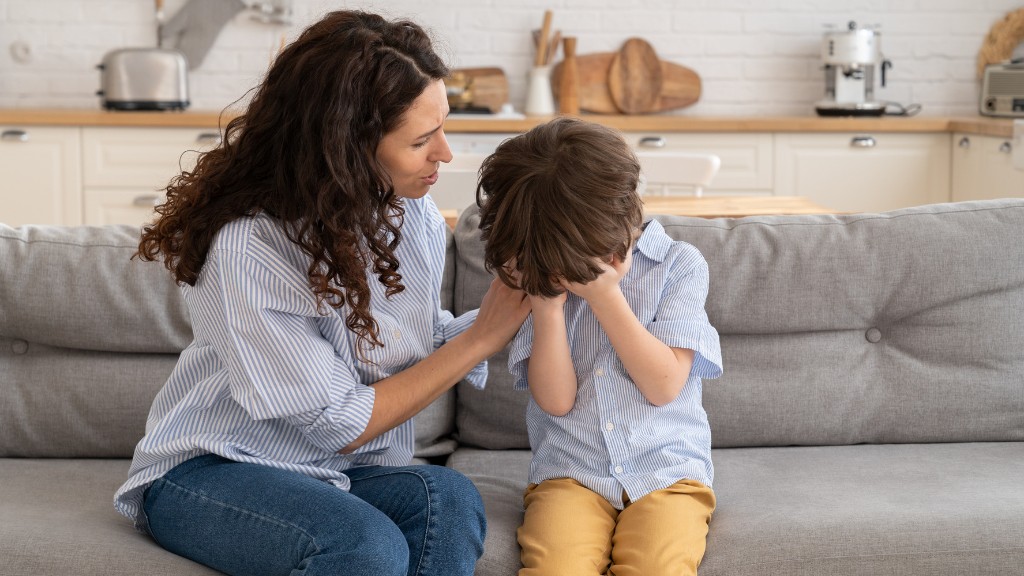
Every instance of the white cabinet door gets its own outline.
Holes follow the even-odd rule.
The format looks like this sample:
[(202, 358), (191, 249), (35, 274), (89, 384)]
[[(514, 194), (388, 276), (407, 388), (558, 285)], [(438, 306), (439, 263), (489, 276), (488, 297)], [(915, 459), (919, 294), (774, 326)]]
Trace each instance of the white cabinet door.
[(82, 137), (84, 204), (85, 222), (89, 224), (138, 224), (149, 221), (154, 217), (153, 206), (162, 200), (165, 189), (172, 178), (182, 172), (193, 169), (200, 153), (216, 146), (220, 141), (220, 134), (213, 129), (178, 128), (84, 127)]
[(779, 134), (775, 135), (776, 173), (775, 194), (804, 196), (821, 205), (838, 211), (857, 212), (883, 211), (924, 204), (950, 201), (950, 150), (948, 134), (882, 134), (827, 133), (822, 134)]
[(977, 135), (956, 134), (952, 135), (952, 199), (956, 201), (977, 200), (1010, 197), (1024, 197), (1024, 171), (1014, 167), (1012, 161), (1013, 143), (1011, 139)]
[(455, 211), (456, 215), (468, 206), (475, 203), (478, 172), (480, 166), (484, 159), (495, 150), (500, 143), (517, 134), (511, 133), (445, 133), (453, 155), (451, 163), (442, 163), (439, 168), (439, 179), (431, 188), (430, 194), (441, 211)]
[(80, 169), (80, 129), (75, 127), (11, 126), (0, 126), (0, 222), (13, 226), (28, 224), (74, 225), (82, 224), (82, 209)]
[(717, 155), (721, 161), (720, 170), (703, 193), (710, 196), (731, 195), (771, 195), (773, 186), (773, 147), (772, 134), (766, 133), (723, 134), (711, 133), (670, 133), (626, 132), (624, 136), (629, 144), (634, 148), (646, 177), (648, 193), (670, 193), (692, 194), (692, 190), (672, 176), (672, 153), (708, 153)]

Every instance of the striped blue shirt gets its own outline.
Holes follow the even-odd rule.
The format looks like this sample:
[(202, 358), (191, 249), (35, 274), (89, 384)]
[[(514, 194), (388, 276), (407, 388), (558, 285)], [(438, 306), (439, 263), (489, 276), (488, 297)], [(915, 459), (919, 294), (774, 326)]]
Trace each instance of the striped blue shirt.
[[(143, 439), (137, 445), (127, 481), (117, 492), (114, 506), (143, 530), (147, 529), (141, 506), (143, 489), (176, 465), (201, 454), (214, 453), (232, 460), (262, 464), (295, 471), (349, 489), (349, 482), (343, 471), (357, 465), (408, 465), (413, 455), (414, 433), (411, 419), (345, 456), (337, 453), (365, 430), (375, 400), (374, 388), (369, 385), (412, 366), (473, 323), (475, 310), (456, 319), (440, 307), (439, 297), (446, 252), (446, 224), (432, 200), (406, 200), (401, 242), (396, 251), (405, 290), (387, 299), (377, 277), (369, 272), (370, 306), (383, 346), (367, 352), (368, 363), (357, 360), (358, 337), (344, 323), (350, 308), (317, 307), (307, 274), (310, 258), (288, 239), (278, 221), (264, 215), (239, 219), (225, 226), (215, 237), (195, 287), (181, 287), (191, 315), (194, 340), (181, 354), (170, 377), (153, 402)], [(477, 366), (466, 379), (482, 388), (486, 378), (486, 363)]]
[[(575, 405), (564, 417), (553, 416), (543, 411), (531, 398), (527, 410), (527, 425), (533, 456), (528, 480), (534, 484), (550, 478), (572, 478), (606, 498), (615, 508), (623, 509), (623, 490), (632, 502), (655, 490), (665, 488), (682, 479), (697, 480), (711, 487), (713, 479), (710, 430), (701, 399), (702, 378), (716, 378), (723, 373), (718, 333), (709, 322), (704, 308), (709, 280), (708, 265), (695, 246), (670, 239), (658, 221), (650, 220), (635, 245), (632, 264), (620, 287), (633, 312), (653, 335), (670, 347), (690, 349), (696, 352), (692, 370), (678, 398), (660, 408), (648, 402), (634, 385), (587, 302), (570, 292), (564, 306), (568, 339), (578, 383)], [(533, 340), (532, 315), (514, 338), (509, 356), (509, 367), (517, 389), (528, 389), (527, 366)]]

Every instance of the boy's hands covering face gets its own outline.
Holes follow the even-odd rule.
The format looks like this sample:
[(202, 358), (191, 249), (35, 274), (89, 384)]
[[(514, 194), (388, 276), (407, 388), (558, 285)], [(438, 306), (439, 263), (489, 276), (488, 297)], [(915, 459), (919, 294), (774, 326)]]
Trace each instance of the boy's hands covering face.
[(599, 259), (595, 260), (597, 266), (603, 270), (601, 274), (591, 282), (583, 283), (574, 283), (560, 279), (560, 284), (567, 290), (588, 301), (619, 291), (620, 283), (630, 269), (632, 257), (632, 250), (628, 250), (625, 259), (621, 260), (614, 255), (609, 263)]

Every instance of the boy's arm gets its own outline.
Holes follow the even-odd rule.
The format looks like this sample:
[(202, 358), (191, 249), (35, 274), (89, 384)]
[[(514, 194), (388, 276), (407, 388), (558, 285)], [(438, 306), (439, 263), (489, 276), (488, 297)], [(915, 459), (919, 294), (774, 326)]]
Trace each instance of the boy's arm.
[(695, 354), (693, 350), (670, 347), (648, 331), (636, 317), (621, 290), (619, 283), (630, 267), (630, 256), (626, 262), (597, 263), (606, 270), (594, 280), (586, 284), (565, 284), (566, 288), (586, 299), (635, 385), (650, 403), (659, 406), (666, 405), (678, 396), (687, 380), (693, 363)]
[(554, 416), (565, 416), (574, 406), (577, 389), (577, 380), (569, 349), (563, 306), (565, 301), (565, 294), (555, 298), (530, 297), (533, 317), (533, 345), (528, 364), (527, 380), (530, 391), (535, 401), (541, 409)]
[(686, 382), (692, 366), (695, 354), (693, 350), (670, 347), (649, 332), (635, 316), (621, 291), (616, 287), (615, 291), (589, 301), (590, 305), (622, 363), (640, 392), (652, 405), (661, 406), (667, 404), (678, 396)]

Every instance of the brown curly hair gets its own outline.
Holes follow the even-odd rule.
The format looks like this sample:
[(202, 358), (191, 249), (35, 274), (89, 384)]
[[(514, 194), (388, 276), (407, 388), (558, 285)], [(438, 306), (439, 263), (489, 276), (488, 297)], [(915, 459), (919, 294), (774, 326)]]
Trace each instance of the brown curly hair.
[(391, 21), (363, 11), (334, 11), (312, 25), (278, 55), (244, 113), (227, 123), (221, 146), (201, 155), (194, 170), (177, 175), (166, 188), (166, 201), (157, 207), (158, 220), (144, 227), (137, 255), (146, 261), (161, 258), (178, 282), (195, 286), (215, 234), (229, 221), (263, 212), (279, 220), (288, 235), (310, 258), (307, 274), (318, 305), (351, 306), (345, 322), (365, 346), (382, 346), (369, 306), (370, 294), (366, 271), (372, 268), (389, 297), (404, 290), (395, 251), (401, 239), (402, 205), (385, 170), (375, 158), (382, 137), (396, 128), (415, 99), (433, 82), (447, 77), (450, 71), (434, 51), (429, 37), (421, 27), (407, 20)]
[(482, 164), (477, 192), (482, 238), (485, 242), (485, 266), (509, 286), (521, 289), (531, 295), (555, 296), (564, 291), (555, 280), (559, 277), (577, 283), (591, 282), (602, 272), (594, 259), (625, 258), (643, 218), (643, 204), (639, 194), (640, 166), (636, 156), (620, 134), (611, 128), (569, 117), (561, 117), (535, 127), (528, 132), (505, 141)]

